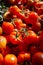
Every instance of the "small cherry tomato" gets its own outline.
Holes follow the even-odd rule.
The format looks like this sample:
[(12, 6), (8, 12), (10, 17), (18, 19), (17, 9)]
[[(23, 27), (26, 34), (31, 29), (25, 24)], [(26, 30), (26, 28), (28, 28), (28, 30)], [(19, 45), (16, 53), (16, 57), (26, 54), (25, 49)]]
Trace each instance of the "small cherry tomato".
[(15, 55), (11, 54), (7, 54), (4, 59), (4, 64), (7, 65), (16, 65), (17, 63), (17, 57)]
[(3, 22), (2, 27), (3, 31), (5, 34), (9, 34), (13, 31), (14, 27), (13, 24), (12, 24), (9, 22)]
[(37, 52), (37, 53), (33, 55), (32, 60), (32, 64), (35, 65), (43, 65), (43, 52)]

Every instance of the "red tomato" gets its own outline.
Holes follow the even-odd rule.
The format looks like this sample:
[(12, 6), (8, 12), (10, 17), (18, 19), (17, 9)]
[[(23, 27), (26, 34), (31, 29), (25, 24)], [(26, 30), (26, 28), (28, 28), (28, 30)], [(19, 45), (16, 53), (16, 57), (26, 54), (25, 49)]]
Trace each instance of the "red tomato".
[(15, 28), (20, 29), (26, 27), (26, 24), (23, 23), (21, 19), (17, 18), (13, 21), (13, 23), (15, 27)]
[(3, 56), (0, 52), (0, 65), (3, 63)]
[(17, 57), (15, 55), (11, 54), (7, 54), (4, 59), (4, 65), (17, 65)]
[(2, 27), (3, 31), (5, 34), (9, 34), (13, 31), (14, 27), (13, 24), (12, 24), (9, 22), (3, 22)]
[(43, 65), (43, 52), (38, 52), (35, 54), (34, 55), (32, 58), (32, 65)]
[(15, 45), (17, 44), (17, 45), (22, 43), (22, 37), (20, 33), (18, 32), (12, 32), (10, 35), (10, 42)]
[(31, 30), (30, 30), (26, 32), (25, 31), (24, 39), (23, 37), (24, 43), (29, 44), (36, 44), (37, 46), (36, 40), (37, 42), (37, 36), (35, 32)]
[(37, 2), (35, 5), (34, 4), (36, 12), (40, 15), (43, 14), (43, 1), (39, 2), (41, 1)]
[(41, 24), (42, 23), (38, 22), (32, 26), (32, 29), (36, 32), (40, 31), (41, 27)]
[(9, 9), (10, 12), (14, 15), (18, 15), (18, 14), (21, 10), (17, 7), (19, 6), (14, 5), (16, 6), (11, 6)]
[(38, 18), (38, 14), (35, 12), (31, 12), (29, 15), (29, 23), (34, 24), (37, 22)]
[(23, 63), (25, 60), (30, 61), (30, 53), (20, 53), (18, 56), (18, 63)]

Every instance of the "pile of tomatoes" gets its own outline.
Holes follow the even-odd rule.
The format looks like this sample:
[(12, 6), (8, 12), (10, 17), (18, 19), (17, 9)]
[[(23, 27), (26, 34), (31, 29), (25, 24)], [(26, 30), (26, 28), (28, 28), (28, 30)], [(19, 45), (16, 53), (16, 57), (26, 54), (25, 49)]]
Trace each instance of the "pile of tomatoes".
[(3, 20), (4, 18), (3, 22), (0, 27), (0, 65), (43, 65), (43, 1), (36, 0), (32, 1), (34, 0), (7, 0), (9, 1), (5, 0), (5, 3), (9, 3), (6, 5), (10, 4), (10, 6), (3, 16)]

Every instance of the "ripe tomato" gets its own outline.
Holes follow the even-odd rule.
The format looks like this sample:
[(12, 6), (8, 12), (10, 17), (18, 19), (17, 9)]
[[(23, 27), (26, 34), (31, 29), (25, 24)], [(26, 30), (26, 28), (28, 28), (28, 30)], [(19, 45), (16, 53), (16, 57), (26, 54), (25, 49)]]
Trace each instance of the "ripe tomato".
[(18, 63), (23, 63), (25, 60), (30, 61), (30, 53), (20, 53), (18, 56)]
[(0, 29), (0, 35), (3, 33), (2, 28), (1, 26)]
[(37, 42), (37, 36), (35, 32), (31, 30), (30, 30), (26, 32), (25, 31), (24, 39), (23, 37), (24, 43), (29, 44), (36, 44), (37, 46), (36, 40)]
[(9, 34), (13, 31), (14, 27), (13, 24), (12, 24), (9, 22), (3, 22), (2, 27), (3, 31), (5, 34)]
[(38, 14), (35, 12), (31, 12), (29, 15), (29, 23), (34, 24), (37, 22), (38, 18)]
[(34, 55), (32, 58), (32, 64), (35, 65), (43, 65), (43, 52), (38, 52), (35, 54)]
[(13, 15), (17, 15), (21, 10), (17, 7), (19, 6), (14, 5), (16, 6), (11, 6), (9, 9), (9, 10)]
[(40, 31), (41, 27), (41, 24), (42, 23), (38, 22), (32, 26), (32, 29), (36, 32)]
[(20, 33), (18, 32), (12, 32), (10, 35), (10, 42), (15, 45), (17, 44), (17, 45), (22, 43), (22, 37)]
[(0, 36), (0, 48), (6, 48), (7, 41), (5, 37), (4, 36)]
[(17, 63), (17, 57), (15, 55), (11, 54), (7, 54), (4, 59), (4, 65), (16, 65)]
[(34, 5), (35, 7), (36, 12), (40, 15), (43, 14), (43, 0), (41, 3), (40, 1), (38, 2)]
[(0, 65), (3, 63), (3, 56), (0, 52)]
[(13, 21), (13, 23), (15, 27), (15, 28), (20, 29), (26, 27), (26, 24), (23, 23), (21, 19), (17, 18)]

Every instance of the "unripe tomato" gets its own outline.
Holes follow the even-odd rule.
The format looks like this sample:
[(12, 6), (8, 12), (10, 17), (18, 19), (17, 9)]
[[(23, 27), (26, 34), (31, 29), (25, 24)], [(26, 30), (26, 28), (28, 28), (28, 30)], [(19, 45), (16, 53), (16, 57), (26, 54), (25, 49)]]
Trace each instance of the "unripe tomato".
[(7, 54), (4, 59), (4, 64), (7, 65), (16, 65), (17, 63), (17, 57), (15, 55), (11, 54)]

